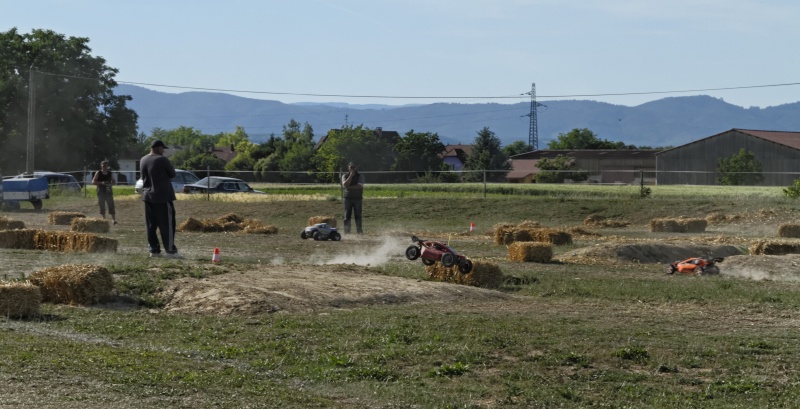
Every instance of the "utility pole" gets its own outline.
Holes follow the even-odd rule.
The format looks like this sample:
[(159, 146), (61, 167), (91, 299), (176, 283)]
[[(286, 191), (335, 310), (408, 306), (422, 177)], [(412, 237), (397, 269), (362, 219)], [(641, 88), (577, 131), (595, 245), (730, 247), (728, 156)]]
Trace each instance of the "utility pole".
[(26, 174), (33, 175), (34, 169), (34, 148), (36, 116), (35, 112), (36, 106), (36, 98), (35, 71), (32, 65), (29, 71), (29, 93), (28, 116), (27, 142), (26, 163)]

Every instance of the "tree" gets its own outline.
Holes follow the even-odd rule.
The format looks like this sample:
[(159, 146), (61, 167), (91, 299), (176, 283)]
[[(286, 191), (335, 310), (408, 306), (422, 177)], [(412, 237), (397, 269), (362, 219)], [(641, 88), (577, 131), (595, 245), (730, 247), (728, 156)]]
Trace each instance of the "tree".
[(575, 159), (565, 155), (558, 155), (554, 158), (543, 158), (538, 161), (536, 166), (542, 171), (536, 175), (536, 181), (540, 183), (563, 183), (567, 178), (575, 181), (583, 181), (589, 178), (587, 172), (576, 171)]
[(395, 159), (390, 169), (394, 171), (406, 171), (413, 172), (418, 176), (424, 175), (427, 172), (445, 170), (445, 164), (441, 154), (445, 148), (444, 144), (440, 140), (438, 134), (429, 132), (421, 133), (415, 133), (413, 129), (405, 134), (394, 146)]
[(60, 170), (66, 171), (98, 166), (100, 161), (107, 159), (113, 164), (118, 160), (119, 152), (137, 143), (137, 114), (126, 106), (131, 97), (114, 95), (113, 90), (117, 84), (114, 78), (119, 70), (107, 66), (104, 58), (91, 56), (87, 38), (67, 37), (49, 30), (34, 30), (29, 34), (20, 34), (14, 29), (0, 33), (0, 147), (0, 162), (7, 173), (25, 170), (28, 126), (29, 85), (34, 87), (35, 127), (34, 131), (35, 161), (34, 165), (37, 169)]
[(527, 142), (523, 141), (516, 141), (504, 147), (503, 148), (503, 153), (510, 157), (515, 155), (524, 153), (532, 151), (531, 146)]
[[(478, 134), (473, 142), (471, 151), (462, 170), (467, 171), (491, 171), (485, 172), (487, 181), (504, 181), (507, 174), (511, 167), (508, 157), (502, 152), (500, 139), (488, 127), (484, 127)], [(482, 181), (485, 173), (477, 172), (466, 172), (464, 179), (470, 181)]]
[(762, 166), (753, 153), (741, 147), (739, 152), (727, 158), (719, 158), (717, 171), (723, 175), (717, 178), (717, 182), (722, 185), (757, 185), (763, 181)]
[(603, 139), (599, 139), (593, 132), (586, 128), (580, 129), (576, 128), (566, 134), (560, 133), (555, 140), (548, 142), (548, 148), (552, 150), (565, 150), (588, 149), (636, 149), (636, 145), (627, 145), (622, 142), (614, 142)]
[(338, 173), (346, 169), (349, 161), (355, 161), (358, 165), (360, 171), (379, 171), (388, 170), (392, 163), (392, 148), (386, 140), (379, 137), (377, 132), (362, 125), (354, 126), (350, 125), (343, 128), (330, 130), (324, 142), (318, 149), (314, 156), (314, 161), (319, 171), (324, 173), (318, 176), (322, 180), (332, 182), (338, 181)]

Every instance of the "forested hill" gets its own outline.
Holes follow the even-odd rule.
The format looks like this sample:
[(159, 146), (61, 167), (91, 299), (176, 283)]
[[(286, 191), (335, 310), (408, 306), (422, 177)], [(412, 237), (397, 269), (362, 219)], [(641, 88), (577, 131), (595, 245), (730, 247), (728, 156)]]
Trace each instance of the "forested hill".
[[(436, 132), (445, 143), (471, 143), (480, 129), (487, 127), (501, 139), (504, 145), (520, 140), (528, 141), (530, 103), (502, 104), (493, 103), (479, 104), (441, 103), (402, 106), (334, 104), (287, 104), (275, 101), (247, 98), (222, 93), (200, 92), (166, 93), (129, 85), (120, 85), (114, 93), (133, 96), (128, 105), (139, 114), (139, 131), (148, 134), (155, 128), (171, 129), (187, 125), (208, 134), (234, 131), (236, 126), (242, 126), (254, 142), (261, 142), (271, 134), (281, 135), (283, 126), (292, 119), (312, 126), (317, 139), (332, 129), (348, 124), (396, 131), (403, 134), (412, 129), (417, 132)], [(640, 146), (676, 146), (734, 128), (788, 131), (800, 131), (800, 102), (765, 108), (743, 108), (709, 96), (667, 97), (633, 107), (586, 100), (538, 101), (545, 106), (538, 108), (539, 147), (543, 148), (560, 133), (566, 133), (575, 128), (588, 128), (600, 138)]]

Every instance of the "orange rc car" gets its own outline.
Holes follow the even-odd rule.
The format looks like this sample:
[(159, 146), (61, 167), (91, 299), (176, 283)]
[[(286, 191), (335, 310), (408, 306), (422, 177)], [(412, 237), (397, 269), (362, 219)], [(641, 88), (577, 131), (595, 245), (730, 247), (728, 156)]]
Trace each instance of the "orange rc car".
[(694, 275), (710, 275), (719, 274), (720, 270), (716, 264), (723, 261), (723, 258), (703, 258), (696, 257), (670, 263), (667, 267), (667, 273), (670, 274), (678, 273)]

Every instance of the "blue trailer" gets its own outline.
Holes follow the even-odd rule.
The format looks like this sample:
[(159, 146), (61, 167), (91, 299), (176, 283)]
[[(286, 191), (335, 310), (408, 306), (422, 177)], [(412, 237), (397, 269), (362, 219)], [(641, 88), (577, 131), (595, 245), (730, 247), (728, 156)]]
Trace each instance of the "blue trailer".
[(0, 198), (5, 208), (14, 209), (19, 209), (19, 201), (30, 201), (34, 209), (39, 210), (42, 208), (42, 199), (49, 198), (49, 186), (46, 177), (24, 177), (22, 178), (11, 178), (2, 180), (0, 188)]

